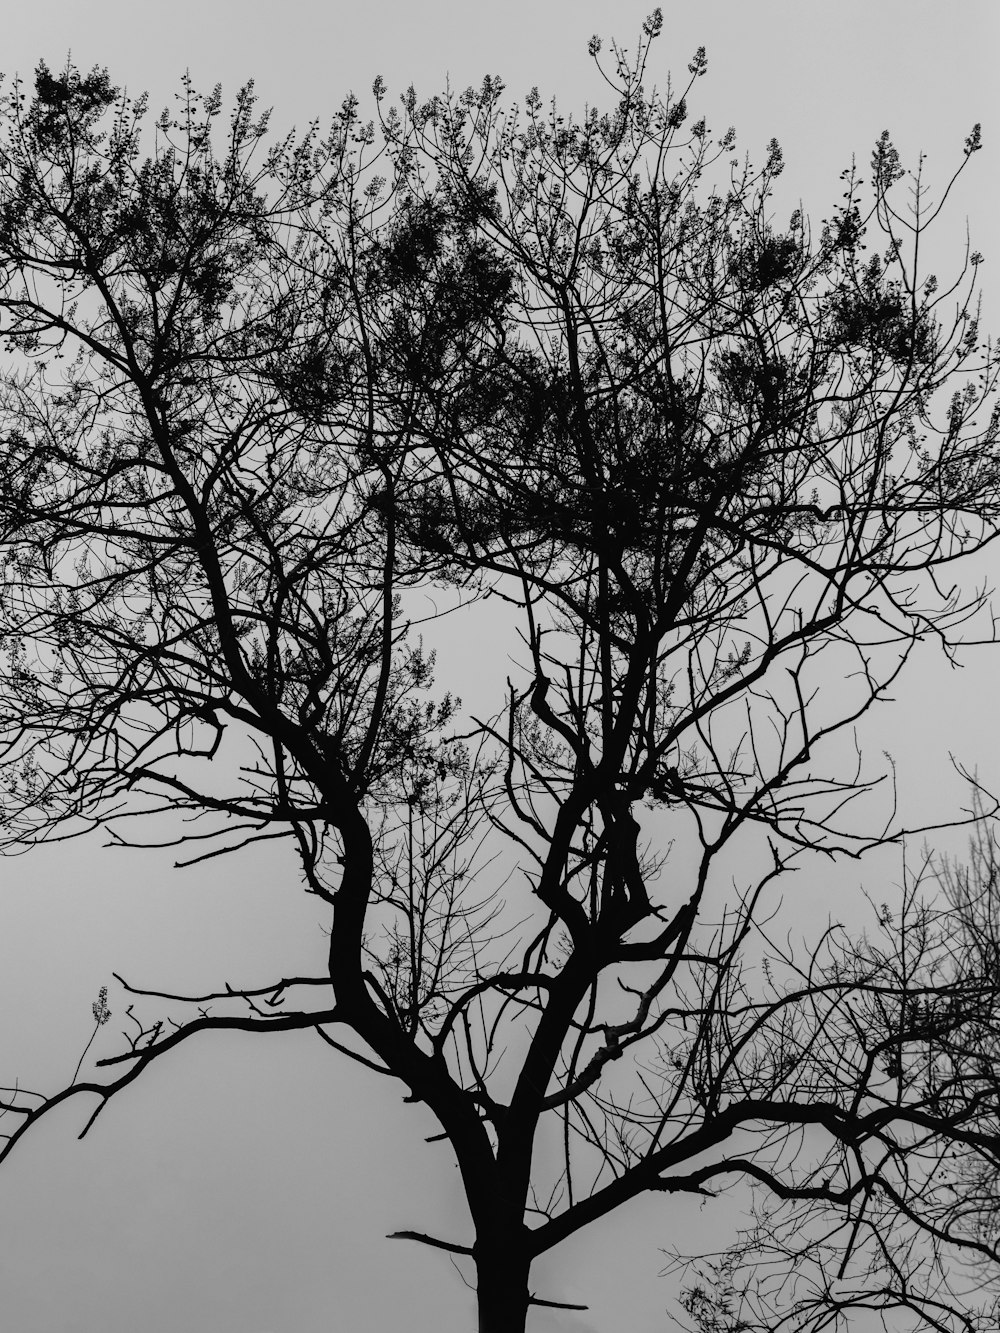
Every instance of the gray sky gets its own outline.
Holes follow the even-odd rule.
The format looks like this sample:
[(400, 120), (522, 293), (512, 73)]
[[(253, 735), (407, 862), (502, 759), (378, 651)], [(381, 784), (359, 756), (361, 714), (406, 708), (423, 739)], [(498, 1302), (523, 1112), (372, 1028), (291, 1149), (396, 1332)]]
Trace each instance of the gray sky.
[[(462, 1237), (465, 1214), (448, 1148), (421, 1142), (433, 1129), (423, 1109), (403, 1105), (397, 1086), (330, 1056), (315, 1037), (280, 1036), (199, 1039), (157, 1066), (106, 1111), (87, 1140), (76, 1142), (80, 1107), (49, 1120), (0, 1169), (0, 1321), (20, 1333), (384, 1333), (464, 1333), (474, 1325), (473, 1302), (447, 1256), (382, 1237), (405, 1226)], [(701, 2), (665, 6), (665, 30), (654, 49), (656, 78), (683, 71), (698, 44), (708, 48), (709, 66), (691, 110), (719, 131), (734, 123), (741, 147), (757, 155), (773, 134), (785, 149), (784, 187), (817, 218), (839, 198), (838, 174), (854, 153), (865, 168), (877, 134), (889, 127), (906, 162), (922, 147), (939, 180), (957, 160), (973, 121), (982, 121), (985, 146), (951, 202), (949, 239), (961, 242), (967, 213), (974, 243), (985, 253), (986, 327), (999, 328), (1000, 117), (995, 82), (1000, 16), (995, 0), (843, 0), (838, 4)], [(376, 72), (397, 92), (412, 81), (423, 94), (499, 72), (513, 98), (536, 84), (574, 110), (602, 94), (585, 52), (593, 31), (633, 46), (648, 0), (507, 0), (488, 10), (464, 0), (334, 2), (239, 0), (50, 0), (5, 8), (0, 68), (29, 77), (39, 57), (59, 68), (70, 50), (77, 65), (107, 64), (114, 82), (150, 92), (154, 112), (168, 101), (185, 67), (205, 91), (220, 79), (227, 94), (252, 77), (277, 129), (329, 116), (351, 86), (365, 99)], [(324, 942), (315, 910), (300, 893), (291, 858), (269, 851), (176, 873), (162, 857), (103, 851), (95, 839), (0, 863), (0, 1076), (52, 1091), (68, 1080), (91, 1029), (90, 1005), (114, 968), (137, 984), (181, 988), (262, 983), (322, 961)], [(531, 1333), (653, 1333), (668, 1328), (669, 1285), (657, 1278), (662, 1245), (718, 1241), (727, 1209), (651, 1198), (566, 1245), (535, 1277), (539, 1294), (591, 1304), (589, 1315), (534, 1313)], [(894, 748), (910, 775), (937, 771), (948, 749), (997, 778), (993, 659), (980, 654), (958, 679), (929, 654), (872, 733), (872, 746)], [(920, 817), (961, 794), (954, 783), (910, 781), (907, 791)], [(442, 666), (441, 683), (455, 687), (478, 670), (466, 638)], [(121, 1003), (112, 990), (114, 1016), (102, 1036), (121, 1032)]]

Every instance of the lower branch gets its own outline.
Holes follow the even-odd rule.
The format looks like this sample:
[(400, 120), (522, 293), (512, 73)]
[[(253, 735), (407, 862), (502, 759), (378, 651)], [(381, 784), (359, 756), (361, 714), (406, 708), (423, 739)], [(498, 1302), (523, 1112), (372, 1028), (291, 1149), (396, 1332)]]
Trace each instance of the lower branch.
[(473, 1251), (471, 1247), (460, 1245), (429, 1236), (423, 1233), (410, 1230), (388, 1233), (387, 1239), (404, 1239), (416, 1241), (432, 1247), (442, 1249), (448, 1252), (472, 1257)]
[(543, 1299), (530, 1294), (529, 1299), (529, 1305), (542, 1306), (546, 1307), (570, 1310), (588, 1310), (589, 1306), (582, 1304), (577, 1304), (567, 1303)]

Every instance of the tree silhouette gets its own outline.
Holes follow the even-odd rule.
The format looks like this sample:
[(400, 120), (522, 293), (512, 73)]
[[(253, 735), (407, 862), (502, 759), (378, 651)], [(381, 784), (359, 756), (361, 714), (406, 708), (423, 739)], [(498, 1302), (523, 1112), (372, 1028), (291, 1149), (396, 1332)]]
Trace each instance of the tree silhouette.
[[(781, 894), (796, 868), (856, 857), (903, 838), (889, 774), (863, 766), (854, 730), (928, 638), (954, 653), (965, 638), (993, 634), (986, 589), (961, 590), (950, 567), (990, 543), (1000, 526), (996, 352), (978, 333), (973, 252), (946, 283), (920, 271), (921, 243), (956, 177), (932, 200), (921, 169), (907, 177), (887, 134), (822, 225), (774, 217), (779, 144), (756, 167), (687, 110), (707, 60), (700, 49), (680, 90), (644, 87), (658, 10), (632, 55), (589, 48), (612, 90), (613, 109), (566, 118), (536, 92), (507, 109), (501, 82), (392, 107), (379, 80), (373, 124), (350, 96), (328, 127), (269, 143), (247, 87), (225, 125), (220, 94), (184, 93), (155, 123), (102, 72), (37, 70), (33, 97), (12, 85), (0, 153), (0, 330), (5, 343), (0, 474), (3, 834), (8, 849), (98, 829), (123, 843), (182, 847), (185, 864), (285, 838), (329, 926), (329, 968), (321, 976), (254, 978), (201, 996), (161, 995), (122, 980), (95, 1005), (96, 1031), (124, 1005), (127, 1042), (55, 1095), (7, 1088), (8, 1151), (40, 1116), (72, 1097), (106, 1101), (196, 1032), (314, 1029), (328, 1049), (396, 1079), (433, 1113), (458, 1162), (470, 1212), (467, 1237), (396, 1233), (472, 1260), (483, 1333), (517, 1333), (532, 1304), (580, 1306), (532, 1291), (532, 1261), (642, 1192), (701, 1197), (746, 1181), (757, 1199), (757, 1225), (683, 1299), (698, 1328), (820, 1328), (856, 1307), (903, 1312), (937, 1329), (974, 1328), (971, 1300), (950, 1282), (952, 1255), (996, 1258), (996, 1237), (958, 1206), (955, 1180), (989, 1182), (997, 1160), (995, 919), (967, 892), (957, 913), (911, 878), (860, 937), (835, 924), (808, 950), (782, 945)], [(435, 649), (470, 663), (476, 617), (491, 607), (511, 636), (506, 685), (484, 718), (434, 688)], [(980, 145), (976, 127), (954, 176)]]

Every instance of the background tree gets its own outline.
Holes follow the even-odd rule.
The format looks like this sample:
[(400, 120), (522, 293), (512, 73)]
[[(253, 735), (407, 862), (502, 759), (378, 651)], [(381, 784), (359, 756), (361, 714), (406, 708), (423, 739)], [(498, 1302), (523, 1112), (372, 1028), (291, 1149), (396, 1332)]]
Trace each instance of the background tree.
[[(168, 1051), (204, 1029), (315, 1030), (327, 1046), (391, 1076), (431, 1109), (456, 1157), (470, 1209), (469, 1238), (398, 1233), (473, 1260), (483, 1331), (525, 1325), (533, 1260), (644, 1191), (704, 1195), (742, 1177), (760, 1190), (760, 1227), (723, 1269), (719, 1286), (778, 1254), (780, 1319), (807, 1328), (858, 1305), (907, 1311), (935, 1327), (969, 1327), (968, 1302), (948, 1285), (951, 1251), (995, 1258), (993, 1240), (955, 1205), (955, 1154), (970, 1181), (994, 1169), (996, 981), (983, 914), (943, 915), (908, 886), (869, 939), (835, 925), (809, 952), (780, 944), (779, 895), (799, 864), (857, 856), (903, 836), (885, 775), (861, 768), (853, 731), (927, 637), (948, 648), (993, 629), (985, 590), (962, 594), (945, 567), (984, 548), (997, 532), (997, 357), (978, 335), (972, 252), (947, 285), (920, 271), (921, 239), (940, 208), (882, 135), (867, 180), (847, 171), (841, 205), (815, 231), (798, 210), (779, 227), (771, 194), (783, 161), (776, 141), (757, 169), (687, 112), (705, 52), (697, 52), (682, 92), (643, 89), (655, 12), (634, 58), (613, 50), (613, 110), (565, 120), (536, 94), (506, 111), (499, 81), (422, 104), (412, 91), (368, 126), (349, 97), (329, 128), (267, 146), (247, 88), (222, 133), (220, 95), (185, 94), (155, 125), (100, 72), (38, 70), (33, 98), (11, 91), (0, 179), (1, 331), (10, 355), (3, 385), (4, 828), (10, 848), (101, 827), (123, 842), (183, 845), (189, 863), (275, 837), (293, 840), (304, 887), (329, 909), (329, 971), (195, 996), (157, 995), (125, 983), (128, 1042), (55, 1096), (8, 1088), (9, 1149), (34, 1121), (72, 1097), (105, 1102)], [(511, 629), (510, 677), (492, 717), (466, 718), (456, 698), (433, 694), (434, 651), (465, 652), (453, 629), (487, 598)], [(761, 1313), (726, 1313), (716, 1293), (688, 1290), (689, 1312), (707, 1326), (774, 1318), (760, 1282)], [(418, 628), (427, 588), (443, 617)], [(123, 1001), (99, 997), (96, 1029)]]

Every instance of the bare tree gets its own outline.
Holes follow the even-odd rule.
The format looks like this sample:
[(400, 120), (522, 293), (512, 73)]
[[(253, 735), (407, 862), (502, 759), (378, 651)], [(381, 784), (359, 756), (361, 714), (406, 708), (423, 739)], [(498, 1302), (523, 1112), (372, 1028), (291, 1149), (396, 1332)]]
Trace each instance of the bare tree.
[[(992, 632), (987, 590), (961, 591), (951, 567), (998, 533), (997, 354), (978, 334), (973, 252), (947, 283), (921, 272), (922, 243), (955, 178), (932, 200), (921, 170), (907, 177), (887, 134), (824, 224), (774, 219), (779, 144), (755, 167), (687, 110), (706, 58), (698, 51), (681, 90), (643, 88), (660, 12), (647, 20), (636, 56), (590, 48), (613, 93), (613, 110), (566, 119), (536, 94), (506, 110), (500, 82), (390, 109), (380, 80), (372, 125), (349, 97), (329, 127), (268, 145), (247, 88), (224, 127), (220, 94), (186, 93), (155, 125), (100, 72), (38, 70), (31, 99), (15, 83), (5, 106), (0, 178), (3, 457), (1, 464), (4, 834), (9, 849), (101, 828), (119, 842), (181, 846), (186, 863), (282, 837), (329, 921), (329, 968), (318, 976), (227, 979), (210, 995), (159, 994), (123, 981), (95, 1004), (95, 1035), (123, 1002), (133, 1031), (70, 1086), (50, 1096), (7, 1089), (8, 1151), (37, 1120), (70, 1098), (107, 1100), (198, 1031), (313, 1029), (326, 1048), (397, 1080), (433, 1113), (457, 1158), (469, 1206), (468, 1237), (396, 1233), (472, 1260), (483, 1333), (518, 1333), (532, 1304), (565, 1304), (530, 1289), (533, 1260), (643, 1191), (698, 1197), (749, 1181), (761, 1223), (710, 1294), (688, 1288), (688, 1311), (707, 1328), (753, 1327), (752, 1290), (774, 1271), (783, 1322), (816, 1329), (857, 1305), (910, 1312), (930, 1328), (972, 1327), (961, 1298), (943, 1287), (950, 1252), (995, 1258), (994, 1238), (967, 1224), (939, 1174), (957, 1151), (971, 1180), (994, 1169), (997, 1116), (992, 1050), (999, 1002), (991, 929), (973, 912), (960, 925), (908, 888), (861, 939), (835, 926), (807, 954), (781, 945), (780, 891), (798, 866), (854, 858), (904, 836), (887, 774), (863, 767), (854, 732), (927, 638), (947, 649)], [(487, 598), (512, 631), (507, 680), (491, 716), (473, 717), (433, 687), (434, 662)], [(429, 589), (448, 620), (417, 627)], [(955, 176), (980, 144), (974, 128)]]
[[(798, 1149), (795, 1175), (757, 1194), (751, 1223), (727, 1249), (714, 1256), (673, 1255), (672, 1267), (689, 1275), (682, 1303), (698, 1330), (822, 1329), (849, 1325), (852, 1311), (878, 1311), (891, 1327), (979, 1331), (996, 1327), (1000, 1301), (995, 1264), (1000, 1234), (997, 1217), (998, 1142), (994, 1128), (999, 1104), (996, 836), (981, 825), (976, 828), (969, 866), (925, 854), (915, 871), (905, 864), (899, 905), (878, 904), (874, 932), (857, 939), (835, 930), (804, 966), (784, 959), (803, 981), (767, 999), (747, 996), (744, 1012), (772, 1032), (768, 1047), (808, 1068), (813, 1081), (856, 1086), (854, 1132)], [(758, 1180), (757, 1162), (743, 1168)], [(799, 1055), (811, 1043), (817, 1054)]]

